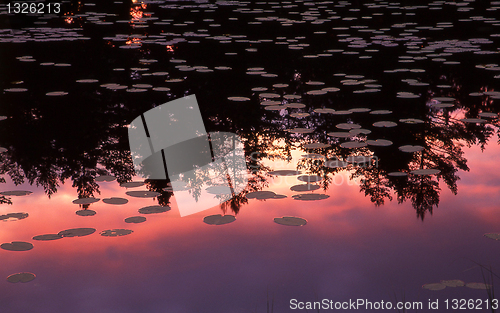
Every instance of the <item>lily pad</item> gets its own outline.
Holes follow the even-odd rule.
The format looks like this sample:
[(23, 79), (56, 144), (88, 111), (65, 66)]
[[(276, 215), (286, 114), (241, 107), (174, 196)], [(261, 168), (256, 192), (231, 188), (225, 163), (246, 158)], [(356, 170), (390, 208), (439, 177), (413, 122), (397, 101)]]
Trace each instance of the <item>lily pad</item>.
[(367, 143), (365, 142), (352, 141), (348, 142), (345, 142), (339, 145), (343, 148), (348, 148), (350, 149), (363, 147), (367, 146)]
[(29, 282), (35, 279), (36, 277), (36, 275), (32, 273), (26, 272), (21, 272), (23, 273), (18, 273), (10, 275), (7, 277), (7, 281), (13, 283), (17, 283), (19, 282), (24, 283)]
[(404, 177), (408, 175), (407, 173), (403, 172), (399, 172), (395, 171), (397, 172), (392, 172), (388, 173), (388, 176), (397, 177)]
[(461, 119), (459, 120), (465, 123), (485, 123), (486, 121), (485, 119), (475, 118), (463, 118), (465, 119)]
[(147, 198), (156, 197), (160, 195), (161, 194), (157, 192), (144, 190), (145, 191), (127, 191), (126, 194), (133, 197), (143, 198)]
[(393, 127), (397, 126), (397, 123), (390, 121), (381, 121), (373, 123), (373, 126), (378, 127)]
[(72, 201), (73, 204), (83, 204), (81, 205), (87, 204), (91, 204), (99, 201), (101, 199), (97, 198), (94, 198), (90, 197), (88, 198), (83, 198), (77, 199)]
[(458, 287), (465, 286), (465, 283), (461, 280), (441, 280), (441, 284), (442, 284), (448, 287)]
[(0, 245), (0, 248), (11, 251), (27, 251), (32, 249), (33, 247), (33, 245), (31, 243), (27, 242), (18, 241), (14, 241), (10, 243), (4, 243)]
[(292, 226), (303, 226), (307, 224), (307, 220), (297, 217), (283, 216), (285, 217), (278, 218), (274, 218), (274, 222), (281, 225)]
[(164, 206), (155, 205), (151, 206), (147, 206), (142, 208), (138, 210), (139, 213), (144, 214), (153, 214), (166, 212), (170, 210), (171, 208), (168, 206)]
[(483, 235), (486, 237), (494, 240), (500, 240), (500, 233), (488, 233)]
[(232, 215), (227, 215), (215, 214), (217, 215), (212, 215), (204, 217), (203, 222), (210, 225), (221, 225), (231, 223), (235, 221), (237, 219)]
[(290, 187), (292, 188), (289, 189), (296, 192), (298, 192), (313, 191), (319, 189), (320, 187), (319, 185), (309, 184), (301, 184)]
[(141, 223), (146, 221), (146, 217), (140, 216), (132, 216), (134, 217), (129, 217), (124, 220), (127, 223)]
[(238, 97), (234, 96), (236, 97), (228, 97), (228, 100), (237, 102), (241, 102), (250, 101), (250, 98), (244, 97)]
[(128, 203), (128, 200), (124, 198), (114, 197), (110, 197), (112, 198), (106, 198), (102, 200), (104, 203), (109, 204), (118, 205), (122, 205)]
[(254, 192), (247, 193), (245, 197), (249, 199), (257, 199), (261, 200), (273, 198), (277, 194), (271, 191), (256, 191)]
[(81, 237), (93, 234), (96, 230), (97, 229), (91, 228), (75, 228), (71, 229), (68, 229), (60, 232), (57, 234), (63, 237)]
[(361, 125), (352, 123), (341, 123), (336, 125), (336, 127), (340, 129), (350, 130), (353, 129), (357, 129), (361, 128)]
[(429, 284), (425, 284), (421, 287), (424, 289), (431, 290), (441, 290), (446, 288), (446, 285), (441, 283), (431, 283)]
[(482, 290), (490, 289), (491, 287), (491, 285), (483, 283), (477, 282), (470, 282), (472, 283), (467, 283), (465, 286), (472, 289), (484, 289)]
[(125, 182), (120, 184), (121, 187), (132, 188), (143, 186), (146, 183), (142, 182)]
[(375, 146), (389, 146), (393, 144), (393, 142), (389, 140), (382, 139), (379, 139), (375, 140), (366, 140), (366, 142), (368, 145)]
[(206, 188), (206, 191), (211, 194), (222, 195), (228, 195), (232, 194), (231, 188), (230, 188), (227, 186), (211, 186)]
[(83, 209), (85, 210), (80, 210), (76, 211), (76, 214), (80, 216), (92, 216), (96, 215), (96, 211), (87, 209)]
[(109, 175), (102, 175), (95, 178), (96, 183), (97, 182), (110, 182), (116, 180), (116, 177)]
[(44, 241), (48, 241), (57, 240), (62, 238), (64, 237), (59, 234), (46, 234), (42, 235), (39, 235), (35, 236), (32, 238), (33, 240)]
[(405, 146), (400, 146), (398, 149), (403, 152), (413, 153), (414, 152), (418, 152), (424, 150), (424, 147), (419, 145), (403, 145)]
[(6, 191), (0, 192), (0, 195), (5, 196), (23, 196), (28, 195), (33, 193), (30, 191), (19, 190), (15, 190), (13, 191)]
[(125, 229), (112, 229), (108, 230), (105, 230), (100, 233), (101, 236), (113, 237), (129, 235), (130, 234), (134, 231), (126, 229)]
[(292, 170), (275, 170), (277, 171), (272, 171), (267, 173), (271, 175), (282, 176), (291, 176), (300, 175), (301, 173), (300, 171)]
[(24, 219), (28, 217), (30, 215), (27, 213), (23, 213), (19, 212), (21, 213), (10, 213), (2, 215), (0, 215), (0, 220), (7, 221), (14, 221)]
[(312, 201), (317, 200), (321, 200), (329, 198), (329, 195), (321, 194), (309, 193), (307, 194), (303, 194), (293, 195), (292, 198), (296, 200)]

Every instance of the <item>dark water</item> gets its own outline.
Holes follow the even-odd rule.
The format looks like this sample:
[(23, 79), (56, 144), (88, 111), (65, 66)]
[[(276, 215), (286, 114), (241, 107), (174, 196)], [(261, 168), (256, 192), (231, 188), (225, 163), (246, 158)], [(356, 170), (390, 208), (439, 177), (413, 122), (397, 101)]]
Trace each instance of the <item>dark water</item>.
[[(2, 199), (1, 214), (27, 212), (29, 217), (5, 216), (1, 242), (27, 241), (35, 247), (28, 252), (0, 250), (4, 277), (21, 272), (33, 272), (37, 279), (24, 283), (1, 282), (0, 287), (6, 312), (81, 312), (91, 310), (106, 312), (287, 312), (292, 298), (305, 301), (364, 299), (372, 301), (422, 301), (425, 312), (429, 300), (441, 302), (454, 298), (486, 300), (495, 296), (483, 289), (499, 272), (497, 242), (482, 235), (499, 232), (497, 156), (498, 146), (499, 22), (499, 1), (428, 2), (294, 1), (271, 2), (213, 1), (90, 2), (63, 2), (60, 14), (9, 14), (3, 3), (0, 12), (0, 99)], [(179, 217), (176, 200), (166, 180), (148, 180), (137, 189), (155, 193), (147, 199), (130, 196), (120, 184), (136, 180), (128, 138), (128, 125), (145, 111), (190, 94), (196, 94), (206, 132), (235, 132), (243, 141), (250, 182), (244, 191), (223, 204), (187, 217)], [(31, 237), (81, 227), (101, 231), (126, 228), (134, 232), (119, 238), (105, 238), (96, 234), (44, 242)], [(173, 209), (167, 212), (145, 215), (147, 222), (134, 224), (123, 221), (151, 204)], [(127, 199), (128, 203), (110, 208), (110, 203), (72, 204), (73, 199), (90, 197)], [(206, 225), (202, 218), (216, 214), (236, 216), (236, 222), (221, 226)], [(286, 215), (308, 220), (302, 227), (279, 225), (272, 220)], [(469, 286), (424, 285), (457, 279)], [(281, 176), (283, 170), (299, 170), (303, 176)], [(297, 185), (309, 182), (311, 191), (297, 192)], [(95, 178), (107, 174), (117, 178), (107, 183)], [(25, 196), (14, 196), (13, 190), (33, 192)], [(95, 211), (96, 215), (84, 216), (78, 210)]]

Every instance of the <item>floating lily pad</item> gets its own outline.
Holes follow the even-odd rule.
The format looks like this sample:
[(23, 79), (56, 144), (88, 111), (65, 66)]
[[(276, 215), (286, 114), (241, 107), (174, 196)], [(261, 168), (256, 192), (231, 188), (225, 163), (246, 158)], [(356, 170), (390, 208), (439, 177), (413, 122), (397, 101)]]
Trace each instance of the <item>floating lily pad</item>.
[(7, 213), (9, 214), (0, 215), (0, 220), (7, 221), (14, 221), (24, 219), (28, 217), (30, 215), (27, 213)]
[(42, 235), (39, 235), (35, 236), (32, 238), (33, 240), (44, 241), (48, 241), (57, 240), (62, 238), (64, 237), (59, 234), (46, 234)]
[(367, 146), (367, 143), (365, 142), (352, 141), (348, 142), (345, 142), (339, 145), (343, 148), (347, 148), (351, 149), (354, 148), (358, 148)]
[(110, 197), (112, 198), (106, 198), (102, 200), (104, 203), (109, 204), (118, 205), (122, 205), (128, 203), (128, 200), (124, 198), (114, 197)]
[(206, 188), (206, 191), (211, 194), (222, 195), (228, 195), (232, 194), (231, 188), (230, 188), (227, 186), (211, 186)]
[(391, 114), (393, 112), (390, 110), (376, 110), (372, 111), (368, 114), (379, 115)]
[(273, 198), (270, 199), (280, 199), (287, 198), (287, 196), (285, 195), (280, 194), (276, 194)]
[(397, 177), (404, 177), (408, 175), (407, 173), (403, 172), (392, 172), (388, 173), (388, 176)]
[(332, 113), (336, 111), (335, 110), (330, 108), (322, 108), (318, 109), (315, 109), (314, 112), (322, 114)]
[(323, 95), (327, 93), (327, 91), (325, 90), (319, 89), (321, 90), (315, 90), (307, 91), (306, 94), (309, 95)]
[(21, 272), (23, 273), (18, 273), (10, 275), (7, 277), (7, 281), (13, 283), (17, 283), (19, 282), (24, 283), (29, 282), (35, 279), (36, 277), (36, 275), (32, 273), (26, 272)]
[(478, 114), (478, 116), (486, 118), (497, 118), (498, 116), (498, 114), (489, 112), (482, 112)]
[(293, 108), (300, 109), (306, 107), (306, 105), (305, 104), (296, 102), (297, 103), (289, 103), (285, 105), (284, 106), (288, 108)]
[(316, 175), (302, 175), (296, 178), (298, 179), (298, 180), (309, 183), (314, 182), (318, 182), (323, 180), (324, 179), (320, 176)]
[(461, 280), (441, 280), (441, 284), (442, 284), (448, 287), (458, 287), (465, 286), (465, 283)]
[(417, 175), (432, 175), (439, 174), (440, 172), (440, 170), (436, 169), (419, 169), (417, 170), (411, 171), (412, 174)]
[(303, 194), (293, 195), (292, 198), (296, 200), (312, 201), (317, 200), (321, 200), (329, 198), (329, 195), (321, 194), (309, 193), (307, 194)]
[(203, 222), (210, 225), (221, 225), (230, 223), (235, 221), (237, 219), (232, 215), (227, 215), (215, 214), (217, 215), (212, 215), (204, 217)]
[(141, 223), (146, 221), (146, 217), (140, 216), (132, 216), (134, 217), (129, 217), (124, 220), (127, 223)]
[(99, 201), (101, 199), (97, 198), (90, 197), (88, 198), (83, 198), (77, 199), (72, 201), (72, 203), (77, 204), (91, 204)]
[(83, 209), (85, 210), (80, 210), (76, 211), (76, 214), (80, 216), (92, 216), (96, 215), (96, 211), (87, 209)]
[(301, 184), (290, 187), (290, 190), (298, 192), (313, 191), (319, 189), (320, 187), (319, 185), (309, 184)]
[(477, 282), (470, 282), (472, 283), (467, 283), (465, 286), (472, 289), (484, 289), (484, 290), (492, 288), (491, 287), (491, 285), (483, 283)]
[(297, 217), (283, 216), (285, 217), (278, 218), (274, 218), (274, 222), (281, 225), (292, 226), (303, 226), (307, 224), (307, 220)]
[(11, 251), (27, 251), (32, 249), (33, 247), (33, 245), (31, 243), (27, 242), (18, 241), (14, 241), (10, 243), (4, 243), (0, 245), (0, 248)]
[(81, 237), (93, 234), (96, 230), (97, 229), (91, 228), (75, 228), (71, 229), (68, 229), (60, 232), (57, 234), (63, 237)]
[(310, 116), (310, 114), (308, 113), (294, 113), (290, 114), (290, 117), (298, 118), (302, 118)]
[(350, 130), (353, 129), (357, 129), (361, 128), (361, 125), (352, 123), (341, 123), (336, 125), (336, 127), (340, 129)]
[(429, 284), (425, 284), (421, 287), (424, 289), (431, 290), (441, 290), (446, 288), (446, 285), (441, 283), (431, 283)]
[(310, 133), (314, 132), (314, 129), (300, 128), (292, 128), (294, 129), (289, 129), (286, 131), (293, 133)]
[(291, 176), (300, 175), (301, 173), (300, 171), (292, 170), (275, 170), (277, 171), (272, 171), (267, 173), (271, 175), (284, 176)]
[(419, 145), (403, 145), (405, 146), (400, 146), (398, 149), (403, 152), (413, 153), (414, 152), (418, 152), (424, 150), (424, 147)]
[(62, 91), (55, 91), (53, 92), (49, 92), (45, 94), (48, 96), (63, 96), (68, 94), (68, 92)]
[(95, 83), (100, 82), (96, 79), (80, 79), (75, 81), (78, 83)]
[(31, 191), (15, 190), (13, 191), (6, 191), (0, 192), (0, 195), (7, 196), (23, 196), (28, 195), (33, 193)]
[(369, 112), (372, 110), (368, 108), (352, 108), (350, 109), (349, 110), (349, 111), (355, 113), (360, 113)]
[(485, 119), (475, 118), (463, 118), (465, 119), (461, 119), (459, 120), (465, 123), (485, 123), (486, 121)]
[(139, 213), (144, 214), (153, 214), (166, 212), (170, 210), (171, 209), (169, 206), (165, 206), (153, 205), (154, 206), (150, 206), (144, 207), (138, 210)]
[(271, 106), (267, 106), (263, 109), (270, 111), (278, 111), (286, 109), (288, 107), (285, 105), (269, 105)]
[(496, 240), (500, 240), (500, 233), (488, 233), (483, 235), (485, 236), (485, 237)]
[(244, 97), (228, 97), (228, 100), (238, 102), (250, 101), (250, 98)]
[(129, 235), (130, 234), (134, 231), (126, 229), (125, 229), (112, 229), (108, 230), (105, 230), (100, 233), (101, 236), (113, 237)]
[(110, 182), (116, 180), (116, 177), (109, 175), (102, 175), (95, 178), (96, 183), (97, 182)]
[(145, 198), (156, 197), (160, 195), (161, 194), (157, 192), (144, 190), (145, 191), (127, 191), (126, 194), (133, 197)]
[(406, 118), (408, 119), (400, 119), (399, 121), (403, 123), (412, 124), (419, 124), (424, 123), (424, 121), (420, 119), (410, 118)]
[(389, 140), (382, 139), (379, 139), (375, 140), (366, 140), (366, 142), (368, 145), (375, 146), (389, 146), (393, 144), (393, 142)]
[(373, 123), (373, 126), (378, 127), (393, 127), (397, 126), (397, 123), (389, 121), (381, 121)]
[(120, 184), (121, 187), (132, 188), (143, 186), (146, 183), (142, 182), (125, 182)]
[(245, 195), (246, 198), (251, 199), (257, 199), (261, 200), (273, 198), (277, 194), (271, 191), (254, 191), (256, 192), (251, 192)]

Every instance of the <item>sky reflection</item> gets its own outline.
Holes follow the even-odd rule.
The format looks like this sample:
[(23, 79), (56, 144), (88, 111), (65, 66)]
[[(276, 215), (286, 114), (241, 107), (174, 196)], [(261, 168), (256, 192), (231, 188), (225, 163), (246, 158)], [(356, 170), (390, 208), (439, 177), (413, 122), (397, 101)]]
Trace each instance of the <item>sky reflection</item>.
[[(24, 220), (2, 223), (1, 242), (22, 240), (34, 242), (35, 249), (25, 252), (0, 251), (4, 276), (21, 271), (31, 271), (38, 276), (31, 284), (11, 284), (5, 281), (1, 282), (3, 303), (7, 308), (42, 312), (65, 311), (80, 312), (97, 309), (112, 312), (135, 312), (139, 310), (181, 312), (227, 310), (241, 311), (245, 308), (264, 308), (268, 290), (275, 300), (275, 309), (286, 309), (290, 298), (312, 301), (326, 297), (340, 301), (355, 298), (394, 300), (394, 294), (414, 301), (438, 297), (452, 296), (485, 297), (485, 291), (460, 288), (438, 291), (421, 290), (421, 285), (446, 279), (461, 279), (466, 282), (481, 281), (480, 271), (473, 261), (487, 266), (495, 264), (497, 242), (482, 236), (487, 232), (495, 232), (500, 221), (500, 214), (492, 204), (497, 203), (500, 185), (486, 184), (484, 178), (491, 177), (491, 169), (498, 161), (498, 146), (493, 145), (481, 153), (477, 146), (466, 150), (473, 172), (462, 174), (457, 197), (448, 192), (442, 192), (442, 203), (425, 223), (416, 218), (410, 203), (398, 204), (394, 201), (377, 208), (353, 186), (345, 184), (331, 188), (330, 198), (319, 201), (301, 201), (290, 199), (249, 200), (237, 216), (236, 222), (221, 226), (206, 225), (202, 221), (204, 216), (220, 213), (220, 208), (216, 208), (181, 218), (175, 208), (165, 213), (148, 215), (145, 223), (133, 225), (122, 222), (125, 217), (137, 215), (137, 208), (152, 204), (153, 200), (132, 198), (126, 205), (114, 206), (99, 202), (90, 206), (98, 214), (92, 217), (80, 217), (74, 213), (78, 206), (71, 203), (76, 191), (65, 184), (49, 201), (41, 191), (25, 197), (15, 197), (13, 206), (3, 206), (3, 212), (27, 212), (31, 215)], [(35, 242), (29, 239), (35, 235), (55, 232), (72, 227), (94, 227), (98, 232), (82, 238), (64, 238), (50, 242)], [(307, 218), (308, 224), (302, 227), (289, 227), (275, 224), (272, 218), (289, 215)], [(124, 196), (125, 190), (115, 182), (101, 183), (101, 197)], [(98, 236), (99, 231), (113, 228), (127, 228), (135, 231), (130, 235), (113, 238)], [(288, 186), (272, 185), (270, 190), (289, 195)], [(489, 196), (488, 204), (478, 196), (478, 189)]]

